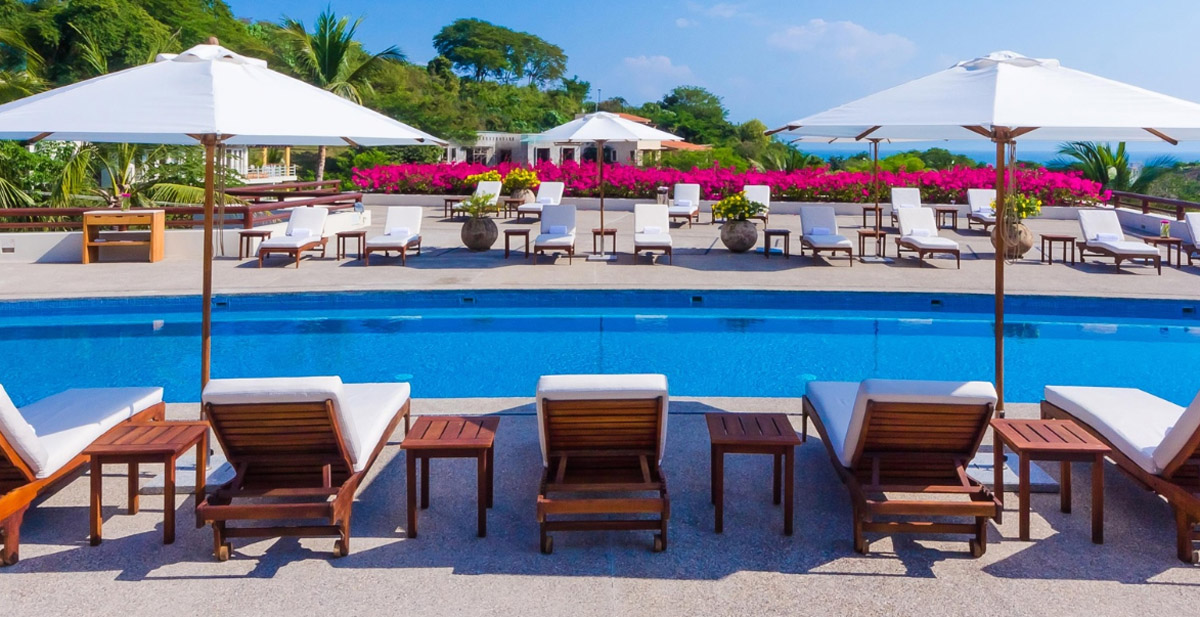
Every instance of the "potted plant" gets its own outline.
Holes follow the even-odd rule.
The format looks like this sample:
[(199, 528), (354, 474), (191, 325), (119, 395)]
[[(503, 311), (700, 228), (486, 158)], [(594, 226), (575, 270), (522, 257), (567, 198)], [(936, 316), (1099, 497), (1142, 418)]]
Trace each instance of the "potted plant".
[(725, 197), (713, 205), (712, 209), (714, 217), (725, 220), (720, 229), (720, 237), (722, 242), (730, 252), (739, 253), (748, 251), (756, 245), (758, 236), (757, 226), (749, 219), (763, 213), (767, 208), (764, 204), (750, 201), (743, 191)]
[(503, 190), (508, 191), (513, 199), (522, 199), (524, 203), (531, 203), (536, 199), (532, 189), (536, 187), (540, 184), (536, 171), (519, 167), (511, 170), (503, 180)]
[[(1002, 231), (999, 225), (992, 229), (991, 240), (993, 247), (998, 247), (998, 234), (1004, 233), (1005, 259), (1017, 259), (1022, 257), (1033, 247), (1033, 234), (1022, 222), (1025, 218), (1039, 215), (1042, 204), (1041, 200), (1031, 195), (1022, 193), (1015, 193), (1007, 196), (1006, 200), (1007, 204), (1004, 215), (1005, 225)], [(995, 210), (996, 206), (994, 200), (991, 207)]]
[(498, 238), (498, 228), (493, 220), (487, 217), (488, 213), (496, 210), (497, 206), (491, 203), (493, 195), (487, 194), (473, 196), (462, 202), (461, 209), (469, 217), (463, 225), (460, 235), (462, 241), (467, 248), (472, 251), (485, 251), (491, 248)]

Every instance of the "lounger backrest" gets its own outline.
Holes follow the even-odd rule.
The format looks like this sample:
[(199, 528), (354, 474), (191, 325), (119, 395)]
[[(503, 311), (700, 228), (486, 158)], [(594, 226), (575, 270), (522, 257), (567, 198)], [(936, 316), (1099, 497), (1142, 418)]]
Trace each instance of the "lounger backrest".
[(423, 211), (421, 207), (417, 206), (392, 206), (388, 208), (386, 218), (384, 229), (385, 233), (389, 233), (395, 229), (408, 229), (410, 234), (419, 235), (421, 231), (421, 225), (423, 217)]
[(36, 471), (48, 465), (49, 453), (39, 441), (35, 430), (24, 418), (17, 407), (13, 403), (2, 386), (0, 386), (0, 433), (4, 443), (0, 445), (0, 495), (11, 486), (34, 480)]
[(1191, 403), (1183, 412), (1173, 426), (1166, 432), (1161, 443), (1154, 451), (1152, 456), (1156, 465), (1163, 470), (1163, 475), (1168, 477), (1174, 474), (1188, 459), (1196, 457), (1200, 451), (1200, 393), (1198, 393)]
[(873, 455), (896, 453), (918, 453), (943, 458), (969, 459), (973, 457), (986, 431), (997, 400), (995, 388), (988, 382), (921, 381), (869, 379), (860, 384), (846, 436), (846, 455), (854, 469), (871, 468)]
[(325, 224), (328, 216), (328, 209), (320, 206), (304, 206), (291, 209), (285, 235), (290, 236), (294, 235), (295, 230), (302, 229), (307, 230), (314, 239), (323, 237)]
[(967, 190), (967, 197), (971, 212), (976, 213), (987, 213), (993, 211), (993, 203), (996, 198), (996, 193), (995, 189), (984, 189), (974, 188)]
[(677, 205), (682, 200), (688, 201), (693, 206), (699, 206), (700, 200), (701, 188), (699, 184), (685, 183), (675, 184), (673, 189), (674, 201)]
[(534, 202), (545, 205), (559, 205), (563, 196), (565, 185), (563, 182), (542, 182), (539, 186)]
[(574, 235), (576, 232), (576, 207), (573, 205), (555, 205), (543, 207), (540, 223), (540, 234), (551, 234), (550, 228), (554, 227), (566, 227), (568, 235)]
[(919, 188), (895, 187), (891, 187), (891, 203), (894, 208), (905, 208), (918, 207), (922, 205)]
[(669, 208), (664, 204), (635, 204), (635, 233), (643, 233), (646, 227), (652, 227), (660, 230), (656, 233), (669, 233)]
[(743, 188), (747, 199), (752, 202), (760, 203), (766, 206), (769, 210), (771, 199), (771, 191), (769, 185), (745, 185)]
[(905, 208), (897, 211), (897, 218), (901, 237), (911, 236), (919, 230), (925, 230), (929, 232), (924, 236), (937, 236), (938, 232), (933, 210), (929, 208), (919, 207), (915, 208)]
[(1200, 246), (1200, 212), (1190, 212), (1185, 214), (1185, 221), (1189, 234), (1192, 245), (1196, 246)]
[(494, 205), (498, 203), (499, 196), (502, 190), (502, 181), (480, 181), (477, 185), (474, 196), (491, 195), (490, 204)]
[(550, 453), (569, 453), (573, 451), (643, 451), (655, 453), (656, 460), (661, 463), (666, 441), (668, 405), (667, 378), (660, 374), (627, 374), (623, 375), (548, 375), (540, 378), (537, 387), (538, 430), (544, 466), (550, 466)]
[(321, 465), (330, 464), (335, 476), (342, 477), (355, 467), (358, 452), (371, 453), (372, 443), (360, 448), (353, 440), (361, 433), (354, 424), (354, 415), (343, 413), (342, 404), (345, 397), (340, 377), (325, 377), (230, 379), (214, 379), (209, 381), (202, 395), (205, 413), (230, 463), (236, 467), (241, 461), (252, 461), (283, 470), (292, 469), (295, 474), (319, 473)]
[[(800, 210), (802, 235), (839, 235), (835, 210), (832, 206), (802, 206)], [(827, 230), (822, 234), (814, 234), (814, 230)]]
[(1080, 228), (1086, 242), (1096, 241), (1099, 234), (1106, 234), (1116, 236), (1118, 241), (1123, 241), (1125, 237), (1118, 216), (1114, 210), (1079, 210), (1078, 215)]

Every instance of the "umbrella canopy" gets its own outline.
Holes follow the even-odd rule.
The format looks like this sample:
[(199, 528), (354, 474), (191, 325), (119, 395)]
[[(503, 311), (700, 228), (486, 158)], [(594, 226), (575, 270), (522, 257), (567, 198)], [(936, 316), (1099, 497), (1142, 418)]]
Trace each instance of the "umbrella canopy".
[(45, 92), (0, 106), (0, 138), (34, 142), (44, 139), (134, 143), (201, 144), (205, 146), (205, 193), (204, 252), (202, 282), (201, 383), (206, 385), (210, 368), (215, 148), (220, 144), (287, 145), (445, 145), (442, 140), (309, 84), (270, 70), (264, 61), (241, 56), (210, 40), (210, 44), (198, 45), (179, 55), (160, 54), (157, 61)]
[[(1165, 141), (1174, 145), (1181, 140), (1200, 140), (1200, 105), (1061, 66), (1057, 60), (1030, 58), (1007, 50), (959, 63), (947, 69), (785, 125), (766, 133), (787, 132), (804, 138), (921, 140), (972, 139), (990, 140), (996, 144), (996, 204), (1005, 204), (1005, 151), (1019, 140), (1069, 141), (1080, 140)], [(999, 248), (995, 257), (995, 378), (999, 399), (997, 413), (1004, 413), (1004, 233), (996, 233)], [(997, 208), (997, 229), (1005, 230), (1005, 208)]]

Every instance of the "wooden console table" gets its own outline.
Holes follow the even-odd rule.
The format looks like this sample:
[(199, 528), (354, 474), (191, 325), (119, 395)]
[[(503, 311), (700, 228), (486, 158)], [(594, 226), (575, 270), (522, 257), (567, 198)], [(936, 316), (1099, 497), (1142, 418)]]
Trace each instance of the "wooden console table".
[[(100, 261), (99, 252), (101, 247), (131, 246), (147, 246), (149, 254), (149, 263), (163, 260), (164, 249), (165, 210), (140, 210), (134, 211), (100, 210), (83, 213), (83, 238), (82, 263), (86, 264)], [(120, 227), (137, 226), (149, 226), (148, 239), (139, 238), (135, 239), (122, 236), (115, 238), (102, 237), (102, 227)]]

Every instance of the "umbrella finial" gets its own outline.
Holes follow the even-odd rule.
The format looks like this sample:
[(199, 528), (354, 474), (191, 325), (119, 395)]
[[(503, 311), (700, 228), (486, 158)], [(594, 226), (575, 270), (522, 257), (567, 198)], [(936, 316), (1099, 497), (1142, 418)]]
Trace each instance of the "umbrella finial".
[(218, 38), (214, 36), (211, 36), (207, 38), (206, 44), (211, 45), (218, 45), (220, 44)]

